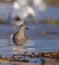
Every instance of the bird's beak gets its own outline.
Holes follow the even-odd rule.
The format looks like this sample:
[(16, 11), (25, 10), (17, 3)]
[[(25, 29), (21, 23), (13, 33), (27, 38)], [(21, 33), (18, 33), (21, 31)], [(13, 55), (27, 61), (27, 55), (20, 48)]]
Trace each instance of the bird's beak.
[(29, 28), (25, 27), (25, 29), (30, 30)]

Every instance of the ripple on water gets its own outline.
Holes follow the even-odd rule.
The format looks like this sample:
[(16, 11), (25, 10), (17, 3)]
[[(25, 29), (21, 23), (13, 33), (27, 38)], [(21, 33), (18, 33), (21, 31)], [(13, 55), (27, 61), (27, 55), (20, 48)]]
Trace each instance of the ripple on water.
[[(59, 48), (59, 40), (27, 40), (25, 44), (24, 45), (25, 50), (29, 52), (35, 52), (35, 53), (43, 51), (43, 52), (47, 51), (51, 51), (58, 50)], [(13, 43), (8, 42), (8, 39), (0, 39), (0, 53), (6, 54), (4, 53), (9, 54), (9, 51), (11, 53), (16, 52), (16, 50), (15, 46), (12, 45)], [(11, 44), (11, 46), (8, 46), (8, 44)], [(1, 50), (2, 50), (2, 51), (1, 52)]]

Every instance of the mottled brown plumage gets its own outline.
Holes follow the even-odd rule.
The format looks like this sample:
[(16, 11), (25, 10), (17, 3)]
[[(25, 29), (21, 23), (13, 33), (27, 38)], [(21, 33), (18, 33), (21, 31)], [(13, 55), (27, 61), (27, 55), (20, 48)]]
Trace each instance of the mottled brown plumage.
[(18, 50), (19, 50), (18, 46), (22, 46), (26, 41), (27, 39), (24, 33), (25, 28), (26, 29), (30, 30), (27, 28), (26, 27), (24, 24), (21, 24), (19, 27), (18, 31), (15, 33), (14, 32), (13, 38), (13, 42), (16, 46)]
[(26, 41), (27, 38), (26, 37), (24, 33), (24, 31), (26, 27), (23, 23), (22, 25), (20, 25), (18, 30), (15, 34), (14, 32), (13, 39), (13, 41), (15, 45), (23, 45)]
[(17, 32), (13, 35), (13, 43), (18, 46), (23, 45), (25, 43), (26, 39), (27, 39), (25, 35), (21, 33), (21, 34)]

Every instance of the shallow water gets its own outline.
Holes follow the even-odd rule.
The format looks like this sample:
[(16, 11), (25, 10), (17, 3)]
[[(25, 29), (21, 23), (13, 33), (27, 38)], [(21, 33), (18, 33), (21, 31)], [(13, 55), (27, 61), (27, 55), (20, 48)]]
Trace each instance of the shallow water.
[[(52, 51), (59, 50), (59, 31), (59, 25), (43, 25), (39, 24), (41, 25), (35, 25), (31, 26), (33, 25), (28, 26), (30, 29), (30, 31), (25, 30), (25, 35), (26, 35), (28, 39), (25, 44), (24, 47), (25, 50), (30, 53), (32, 52), (36, 53), (41, 52)], [(10, 57), (12, 54), (17, 53), (15, 54), (19, 53), (16, 51), (15, 45), (14, 47), (12, 40), (11, 42), (11, 35), (18, 29), (17, 26), (7, 25), (0, 25), (0, 54), (2, 54), (4, 58), (5, 56)], [(51, 18), (55, 19), (59, 19), (59, 7), (49, 7), (48, 5), (47, 9), (46, 9), (43, 11), (42, 12), (40, 11), (35, 10), (36, 15), (36, 19), (41, 19), (42, 17), (47, 19)], [(9, 21), (7, 14), (6, 16), (7, 12), (9, 15), (12, 8), (12, 6), (7, 4), (7, 6), (6, 4), (4, 8), (3, 6), (1, 7), (0, 8), (1, 8), (0, 11), (0, 18), (8, 19)], [(46, 65), (59, 65), (59, 62), (56, 62), (55, 64), (55, 59), (44, 59), (49, 61), (46, 61)], [(39, 64), (38, 65), (42, 62), (39, 61), (41, 60), (36, 58), (36, 59), (31, 58), (33, 59), (28, 58), (32, 61), (31, 62), (28, 64), (24, 64), (27, 65), (32, 65), (30, 63), (34, 63), (36, 65), (35, 63)], [(1, 63), (0, 65), (25, 65), (20, 63), (20, 64), (15, 63), (17, 64), (13, 63), (12, 64), (10, 63)], [(46, 34), (45, 32), (54, 32), (58, 33), (58, 34)], [(41, 34), (41, 32), (43, 32), (45, 33)]]
[[(39, 25), (36, 25), (36, 26), (29, 26), (30, 29), (30, 31), (27, 31), (25, 30), (25, 32), (27, 32), (27, 34), (25, 33), (28, 38), (28, 40), (26, 41), (26, 43), (24, 44), (24, 49), (25, 51), (29, 52), (29, 53), (34, 52), (36, 55), (38, 52), (55, 51), (55, 50), (59, 50), (59, 38), (58, 37), (59, 37), (59, 34), (56, 34), (56, 35), (55, 34), (51, 34), (51, 35), (45, 34), (45, 35), (40, 35), (38, 36), (37, 34), (38, 34), (38, 32), (41, 32), (40, 29), (38, 29), (38, 27)], [(7, 56), (7, 57), (10, 57), (12, 54), (14, 54), (14, 53), (17, 54), (18, 52), (16, 50), (15, 46), (14, 46), (13, 42), (11, 41), (11, 36), (16, 30), (18, 28), (16, 26), (12, 26), (12, 25), (0, 25), (0, 30), (1, 32), (0, 32), (0, 54), (2, 54), (3, 57), (6, 57)], [(40, 64), (41, 62), (40, 62), (40, 59), (37, 59), (37, 58), (36, 59), (30, 59), (31, 61), (30, 63), (37, 63), (38, 64), (39, 63)], [(2, 63), (2, 65), (9, 65), (9, 64)], [(38, 30), (36, 32), (34, 32), (34, 35), (33, 35), (33, 32), (34, 30)], [(59, 62), (55, 63), (56, 65), (59, 65)], [(44, 29), (44, 26), (41, 27), (41, 29)], [(45, 30), (48, 31), (48, 29)], [(53, 37), (55, 35), (55, 37)], [(33, 36), (35, 36), (33, 37)], [(49, 27), (48, 27), (49, 28)], [(53, 27), (52, 27), (53, 28)], [(32, 29), (32, 30), (31, 30)], [(58, 31), (58, 30), (57, 30)], [(31, 33), (30, 32), (31, 32)], [(29, 33), (30, 33), (30, 34)], [(31, 35), (31, 36), (30, 36)], [(37, 36), (36, 35), (37, 35)], [(43, 36), (43, 37), (42, 36)], [(32, 37), (32, 38), (31, 38)], [(22, 50), (22, 49), (21, 49)], [(52, 60), (52, 59), (51, 59)], [(49, 60), (50, 61), (50, 60)], [(11, 64), (10, 65), (11, 65)]]

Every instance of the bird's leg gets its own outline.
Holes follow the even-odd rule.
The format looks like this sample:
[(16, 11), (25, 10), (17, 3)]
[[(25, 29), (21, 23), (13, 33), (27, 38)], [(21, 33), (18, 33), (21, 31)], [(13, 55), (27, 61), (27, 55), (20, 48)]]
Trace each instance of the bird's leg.
[(25, 52), (24, 46), (16, 46), (17, 52), (22, 54), (26, 53)]
[(25, 51), (24, 46), (20, 46), (20, 51), (23, 55)]
[(21, 54), (24, 54), (23, 59), (25, 59), (26, 52), (24, 46), (20, 46)]
[(19, 46), (16, 46), (18, 54), (20, 51), (20, 50)]

